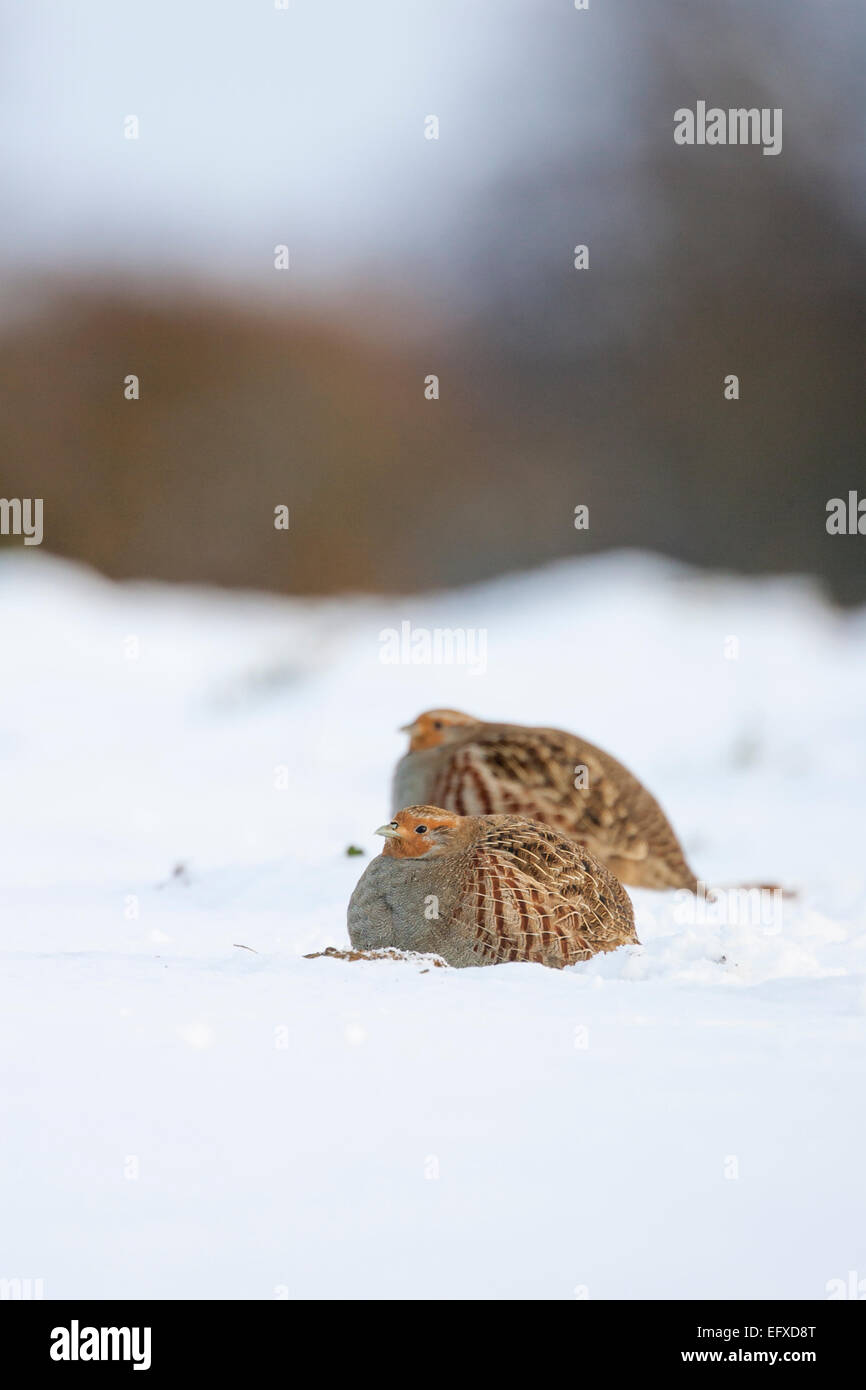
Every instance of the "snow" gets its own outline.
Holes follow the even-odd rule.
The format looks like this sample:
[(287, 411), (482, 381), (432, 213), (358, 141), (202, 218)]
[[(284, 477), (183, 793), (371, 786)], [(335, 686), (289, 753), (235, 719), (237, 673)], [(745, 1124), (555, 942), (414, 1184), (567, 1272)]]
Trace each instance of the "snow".
[[(839, 613), (806, 580), (711, 577), (648, 555), (620, 554), (565, 563), (464, 591), (390, 600), (303, 601), (142, 584), (119, 586), (36, 551), (6, 552), (0, 562), (2, 857), (0, 1278), (43, 1278), (46, 1297), (825, 1298), (828, 1281), (866, 1275), (863, 1084), (866, 1055), (866, 868), (863, 855), (866, 613)], [(754, 921), (729, 897), (689, 908), (680, 895), (632, 892), (642, 944), (561, 972), (524, 964), (456, 971), (423, 960), (354, 962), (305, 955), (347, 943), (344, 908), (387, 813), (390, 770), (405, 744), (396, 727), (431, 705), (574, 729), (614, 752), (647, 782), (671, 814), (697, 871), (712, 883), (777, 882), (800, 891)], [(381, 633), (408, 620), (417, 628), (486, 631), (486, 662), (470, 666), (383, 664)]]

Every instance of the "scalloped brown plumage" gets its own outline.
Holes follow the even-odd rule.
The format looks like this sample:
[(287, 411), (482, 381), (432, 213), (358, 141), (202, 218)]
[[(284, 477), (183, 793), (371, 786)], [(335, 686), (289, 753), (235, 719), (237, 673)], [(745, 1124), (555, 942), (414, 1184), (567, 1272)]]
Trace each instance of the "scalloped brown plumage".
[(429, 710), (407, 727), (411, 747), (395, 769), (392, 804), (399, 807), (411, 802), (430, 802), (464, 815), (515, 814), (543, 823), (587, 847), (624, 884), (643, 888), (697, 890), (698, 881), (663, 810), (646, 788), (617, 759), (586, 741), (564, 731), (500, 723), (486, 723), (456, 710)]
[(518, 816), (461, 816), (437, 806), (417, 805), (402, 809), (380, 832), (387, 838), (384, 850), (365, 870), (352, 896), (347, 913), (352, 948), (366, 951), (394, 947), (402, 950), (438, 954), (453, 966), (487, 965), (512, 961), (532, 961), (559, 969), (637, 940), (631, 902), (619, 881), (585, 849), (547, 827)]

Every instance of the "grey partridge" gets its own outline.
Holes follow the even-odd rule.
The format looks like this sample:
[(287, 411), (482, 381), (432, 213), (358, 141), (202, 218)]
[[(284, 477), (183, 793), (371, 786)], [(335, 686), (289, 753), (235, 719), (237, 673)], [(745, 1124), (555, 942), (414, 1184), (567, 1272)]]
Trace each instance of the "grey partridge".
[(419, 802), (433, 803), (467, 816), (512, 813), (542, 823), (589, 849), (624, 884), (643, 888), (697, 890), (698, 881), (665, 814), (651, 793), (615, 758), (577, 736), (556, 729), (484, 722), (453, 709), (429, 710), (405, 728), (410, 736), (409, 750), (396, 766), (392, 792), (393, 807)]
[(560, 969), (625, 944), (638, 942), (630, 899), (617, 879), (584, 848), (549, 828), (518, 816), (462, 816), (435, 806), (417, 805), (402, 809), (376, 832), (387, 840), (381, 854), (370, 862), (355, 889), (348, 907), (348, 930), (353, 949), (361, 951), (388, 949), (438, 954), (451, 966), (466, 967), (525, 960)]

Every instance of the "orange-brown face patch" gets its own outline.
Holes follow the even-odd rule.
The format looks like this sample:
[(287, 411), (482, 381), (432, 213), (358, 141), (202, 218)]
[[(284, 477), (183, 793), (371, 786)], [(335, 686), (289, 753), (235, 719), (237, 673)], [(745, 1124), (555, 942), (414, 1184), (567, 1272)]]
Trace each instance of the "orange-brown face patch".
[(400, 838), (387, 838), (382, 851), (383, 855), (399, 858), (418, 858), (426, 856), (438, 844), (431, 832), (440, 827), (457, 828), (461, 818), (440, 808), (420, 806), (404, 809), (397, 813), (392, 824), (396, 824)]
[(448, 737), (450, 732), (456, 728), (472, 727), (479, 722), (472, 717), (455, 710), (443, 709), (428, 711), (422, 714), (409, 726), (410, 738), (410, 752), (419, 751), (440, 746)]

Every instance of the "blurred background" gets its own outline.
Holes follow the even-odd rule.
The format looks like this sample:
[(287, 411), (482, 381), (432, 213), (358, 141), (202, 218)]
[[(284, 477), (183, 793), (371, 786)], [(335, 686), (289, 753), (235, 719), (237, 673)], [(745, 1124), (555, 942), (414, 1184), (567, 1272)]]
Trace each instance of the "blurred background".
[[(862, 373), (866, 223), (862, 82), (866, 12), (860, 0), (594, 1), (582, 12), (569, 0), (286, 0), (149, 0), (149, 4), (8, 2), (2, 8), (0, 295), (0, 496), (44, 498), (45, 549), (88, 562), (110, 576), (207, 582), (293, 593), (397, 592), (452, 585), (564, 557), (628, 545), (739, 573), (808, 572), (843, 604), (866, 598), (863, 537), (826, 535), (826, 500), (866, 486)], [(765, 158), (758, 147), (676, 147), (672, 113), (701, 99), (711, 105), (783, 108), (783, 153)], [(273, 529), (275, 506), (290, 507), (290, 532)], [(722, 382), (735, 372), (741, 399), (725, 401)], [(589, 246), (589, 270), (573, 268), (575, 245)], [(589, 530), (574, 530), (576, 505), (589, 506)], [(140, 378), (140, 399), (123, 397), (128, 374)], [(275, 269), (275, 246), (289, 247), (290, 269)], [(439, 377), (439, 400), (424, 398), (428, 375)], [(435, 115), (440, 138), (424, 138)]]

